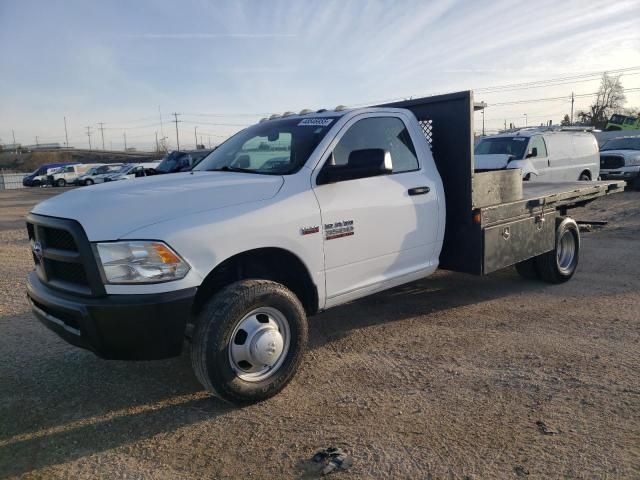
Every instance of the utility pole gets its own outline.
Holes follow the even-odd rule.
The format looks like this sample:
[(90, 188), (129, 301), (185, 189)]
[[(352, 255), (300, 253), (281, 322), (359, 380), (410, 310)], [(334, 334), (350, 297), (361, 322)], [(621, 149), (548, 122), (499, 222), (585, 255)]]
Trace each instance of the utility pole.
[(161, 138), (164, 139), (164, 135), (163, 126), (162, 116), (160, 106), (158, 106), (159, 117), (160, 119), (161, 134)]
[(199, 127), (195, 126), (194, 129), (195, 144), (195, 148), (197, 151), (198, 147), (197, 130), (197, 128)]
[(156, 130), (155, 135), (156, 151), (157, 152), (159, 153), (160, 149), (159, 148), (158, 137), (158, 133)]
[(575, 97), (574, 92), (572, 92), (571, 97), (571, 109), (570, 122), (572, 126), (573, 124), (574, 107), (574, 103)]
[(506, 122), (506, 118), (504, 121), (504, 130), (506, 133), (507, 127)]
[(526, 115), (526, 113), (522, 114), (524, 115), (525, 123), (525, 127), (529, 126), (528, 125), (527, 113)]
[(124, 144), (124, 150), (126, 153), (127, 149), (126, 134), (126, 133), (127, 132), (123, 132)]
[(15, 153), (19, 152), (18, 151), (15, 138), (15, 133), (13, 129), (12, 128), (13, 144), (13, 145)]
[(482, 114), (482, 136), (485, 136), (485, 109), (483, 108), (481, 112)]
[(38, 141), (38, 137), (36, 134), (35, 138), (36, 146), (40, 145), (39, 144)]
[(65, 131), (65, 143), (67, 148), (69, 148), (68, 137), (67, 126), (66, 117), (67, 116), (63, 117), (64, 121)]
[(91, 128), (90, 126), (86, 126), (88, 139), (89, 144), (89, 148), (90, 152), (92, 150), (91, 139)]
[(175, 121), (176, 135), (177, 149), (179, 152), (180, 148), (179, 140), (178, 125), (179, 122), (178, 117), (179, 113), (175, 113), (175, 112), (171, 114), (175, 117), (174, 123)]
[(98, 125), (100, 125), (100, 128), (102, 140), (102, 147), (103, 151), (105, 150), (104, 139), (104, 126), (103, 128), (104, 123), (103, 122), (99, 122)]

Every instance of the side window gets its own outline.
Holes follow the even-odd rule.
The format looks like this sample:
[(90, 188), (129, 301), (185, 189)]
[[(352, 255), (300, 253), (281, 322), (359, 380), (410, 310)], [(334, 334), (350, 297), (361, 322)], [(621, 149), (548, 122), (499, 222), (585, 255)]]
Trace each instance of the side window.
[(333, 151), (333, 164), (338, 165), (346, 165), (350, 154), (353, 150), (370, 149), (383, 149), (390, 152), (393, 168), (393, 173), (399, 173), (418, 169), (418, 162), (416, 152), (408, 131), (401, 119), (393, 117), (376, 117), (361, 120), (352, 125), (340, 140)]
[(532, 137), (530, 144), (530, 149), (537, 148), (537, 157), (546, 158), (547, 156), (547, 151), (546, 146), (544, 140), (542, 136), (537, 135)]

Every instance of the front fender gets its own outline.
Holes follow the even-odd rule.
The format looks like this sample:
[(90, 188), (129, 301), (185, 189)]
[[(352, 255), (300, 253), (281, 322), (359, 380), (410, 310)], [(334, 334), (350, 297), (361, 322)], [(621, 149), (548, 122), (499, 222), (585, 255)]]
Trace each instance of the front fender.
[(506, 168), (509, 169), (516, 169), (518, 168), (522, 170), (522, 174), (523, 178), (529, 175), (534, 175), (538, 176), (540, 174), (529, 159), (525, 159), (523, 160), (513, 160), (509, 162)]

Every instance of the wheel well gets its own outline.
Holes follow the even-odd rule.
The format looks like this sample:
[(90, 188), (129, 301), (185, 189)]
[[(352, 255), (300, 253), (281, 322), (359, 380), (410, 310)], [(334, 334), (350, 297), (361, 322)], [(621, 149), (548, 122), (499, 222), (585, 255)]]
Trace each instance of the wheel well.
[(263, 279), (276, 281), (291, 290), (300, 300), (308, 315), (316, 313), (318, 309), (318, 294), (317, 289), (306, 267), (298, 257), (289, 251), (278, 248), (260, 248), (241, 253), (227, 259), (214, 268), (207, 276), (197, 291), (193, 306), (194, 314), (198, 312), (209, 298), (224, 287), (234, 282), (245, 279)]
[(583, 175), (584, 175), (588, 176), (590, 180), (592, 179), (592, 175), (590, 171), (588, 170), (583, 170), (579, 176), (579, 177)]

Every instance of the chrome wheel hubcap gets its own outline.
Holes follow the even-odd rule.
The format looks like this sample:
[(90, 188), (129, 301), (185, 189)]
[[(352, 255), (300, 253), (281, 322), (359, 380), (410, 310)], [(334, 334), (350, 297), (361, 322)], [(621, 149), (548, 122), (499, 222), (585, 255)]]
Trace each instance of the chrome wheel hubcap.
[(570, 231), (565, 231), (559, 241), (557, 252), (557, 260), (558, 268), (564, 273), (568, 273), (573, 266), (575, 259), (576, 247), (573, 235)]
[(283, 313), (273, 307), (261, 307), (250, 312), (238, 322), (233, 332), (228, 350), (230, 363), (237, 376), (245, 381), (256, 382), (264, 380), (274, 374), (282, 365), (289, 349), (290, 339), (289, 324)]

